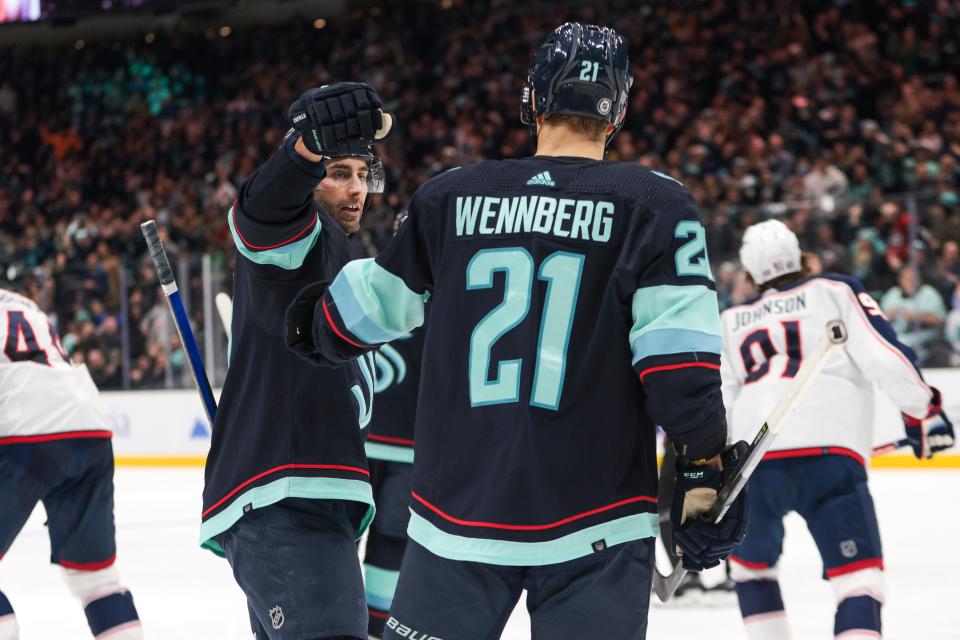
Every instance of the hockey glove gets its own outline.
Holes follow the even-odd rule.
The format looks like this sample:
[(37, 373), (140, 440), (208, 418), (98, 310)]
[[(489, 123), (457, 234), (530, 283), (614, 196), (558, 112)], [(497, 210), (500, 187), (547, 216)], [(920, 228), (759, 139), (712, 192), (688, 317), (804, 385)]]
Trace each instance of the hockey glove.
[(311, 153), (328, 157), (370, 154), (369, 146), (389, 135), (393, 120), (390, 114), (383, 113), (381, 99), (373, 88), (364, 83), (342, 82), (309, 89), (290, 105), (288, 112), (291, 125), (300, 133), (304, 144)]
[[(733, 472), (733, 464), (725, 471), (712, 466), (694, 464), (681, 455), (677, 462), (676, 484), (671, 507), (671, 522), (673, 529), (673, 542), (682, 558), (683, 567), (689, 571), (701, 571), (718, 565), (741, 543), (746, 533), (747, 523), (746, 491), (740, 493), (718, 526), (708, 522), (705, 517), (711, 510), (726, 477)], [(724, 450), (720, 460), (727, 461), (734, 453), (742, 459), (748, 446), (745, 442), (739, 442)]]
[(941, 395), (938, 389), (931, 387), (933, 394), (927, 415), (922, 421), (903, 414), (906, 435), (917, 459), (931, 458), (934, 453), (952, 447), (955, 442), (955, 438), (953, 426), (943, 410)]

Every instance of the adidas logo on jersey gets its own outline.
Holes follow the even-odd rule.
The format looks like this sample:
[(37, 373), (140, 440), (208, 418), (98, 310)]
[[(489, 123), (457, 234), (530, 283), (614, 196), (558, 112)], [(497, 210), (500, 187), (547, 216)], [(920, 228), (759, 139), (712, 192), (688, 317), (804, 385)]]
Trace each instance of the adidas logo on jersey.
[(534, 176), (528, 180), (526, 186), (541, 185), (553, 187), (557, 185), (552, 178), (549, 171), (544, 171)]

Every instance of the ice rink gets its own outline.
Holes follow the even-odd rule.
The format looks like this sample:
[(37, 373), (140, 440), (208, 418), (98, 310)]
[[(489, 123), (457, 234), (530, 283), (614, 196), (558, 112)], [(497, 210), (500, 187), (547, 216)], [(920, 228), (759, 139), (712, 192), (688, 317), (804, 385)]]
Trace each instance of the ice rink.
[[(197, 547), (202, 471), (196, 468), (118, 468), (116, 478), (118, 541), (118, 565), (123, 583), (132, 590), (144, 624), (146, 638), (154, 640), (231, 640), (249, 637), (243, 596), (232, 580), (228, 563)], [(884, 612), (885, 637), (892, 640), (960, 639), (960, 600), (957, 579), (960, 574), (960, 558), (954, 549), (960, 534), (960, 517), (954, 505), (960, 470), (904, 470), (882, 469), (873, 471), (871, 485), (878, 510), (886, 557), (888, 597)], [(49, 547), (42, 508), (37, 509), (8, 554), (0, 563), (0, 586), (16, 609), (24, 640), (69, 640), (90, 638), (82, 612), (66, 591), (57, 567), (49, 564)], [(801, 519), (789, 518), (783, 572), (784, 597), (795, 639), (832, 638), (832, 601), (829, 585), (820, 579), (821, 565), (812, 541)], [(736, 639), (745, 638), (733, 599), (727, 607), (652, 606), (648, 638), (671, 640)], [(512, 640), (530, 638), (522, 605), (515, 613), (503, 637)], [(595, 638), (604, 638), (600, 627)]]

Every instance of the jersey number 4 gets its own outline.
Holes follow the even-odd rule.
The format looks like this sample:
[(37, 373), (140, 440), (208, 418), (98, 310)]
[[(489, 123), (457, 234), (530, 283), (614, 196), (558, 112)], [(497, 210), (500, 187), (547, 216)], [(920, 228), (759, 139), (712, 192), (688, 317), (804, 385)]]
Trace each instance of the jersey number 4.
[[(45, 365), (50, 365), (48, 353), (40, 344), (32, 326), (22, 311), (10, 310), (7, 314), (7, 328), (6, 341), (4, 345), (4, 355), (12, 362), (21, 362), (30, 361)], [(52, 326), (48, 322), (47, 327), (51, 343), (57, 354), (65, 363), (69, 360), (61, 345), (59, 338)]]
[[(492, 288), (495, 272), (505, 272), (503, 301), (488, 313), (475, 327), (471, 336), (468, 368), (471, 406), (478, 406), (519, 402), (522, 359), (497, 362), (497, 374), (492, 380), (488, 379), (493, 344), (505, 334), (519, 325), (529, 313), (536, 262), (526, 249), (515, 247), (482, 250), (475, 254), (466, 268), (466, 290)], [(556, 411), (559, 405), (565, 372), (567, 351), (585, 258), (582, 254), (556, 251), (543, 260), (537, 272), (537, 279), (546, 282), (546, 293), (539, 335), (530, 405)]]
[[(777, 352), (767, 328), (754, 330), (745, 338), (740, 347), (740, 352), (746, 373), (745, 383), (756, 382), (768, 374), (770, 369), (770, 360)], [(786, 378), (792, 378), (796, 376), (802, 360), (802, 354), (798, 321), (784, 321), (780, 323), (783, 328), (785, 339), (787, 362), (781, 377)]]

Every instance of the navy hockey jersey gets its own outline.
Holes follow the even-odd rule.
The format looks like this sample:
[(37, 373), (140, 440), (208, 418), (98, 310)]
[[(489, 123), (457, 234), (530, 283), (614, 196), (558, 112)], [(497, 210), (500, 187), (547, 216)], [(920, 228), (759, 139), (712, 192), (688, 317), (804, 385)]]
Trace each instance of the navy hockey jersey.
[(447, 172), (425, 183), (411, 198), (408, 221), (378, 258), (349, 262), (318, 300), (311, 328), (288, 326), (288, 343), (305, 357), (334, 362), (347, 360), (380, 343), (392, 341), (423, 322), (424, 301), (429, 294), (432, 311), (424, 346), (409, 536), (442, 558), (531, 567), (567, 561), (617, 544), (657, 535), (656, 423), (697, 458), (719, 452), (726, 433), (719, 372), (721, 344), (718, 306), (699, 213), (690, 195), (672, 178), (631, 164), (558, 157), (536, 157), (517, 160), (487, 161)]
[(372, 411), (373, 357), (371, 353), (340, 368), (315, 368), (288, 351), (283, 340), (283, 321), (286, 308), (303, 286), (317, 279), (330, 279), (354, 254), (342, 229), (313, 202), (313, 189), (323, 176), (323, 168), (295, 155), (292, 136), (242, 187), (228, 219), (237, 250), (229, 368), (220, 399), (205, 471), (200, 544), (220, 554), (215, 536), (231, 527), (247, 510), (266, 506), (288, 497), (352, 500), (371, 505), (362, 521), (356, 523), (358, 539), (374, 514), (364, 447), (365, 427)]
[(425, 329), (420, 327), (388, 344), (383, 345), (375, 352), (375, 395), (376, 409), (371, 418), (366, 444), (367, 458), (412, 463), (414, 458), (414, 428), (420, 383), (421, 360)]

